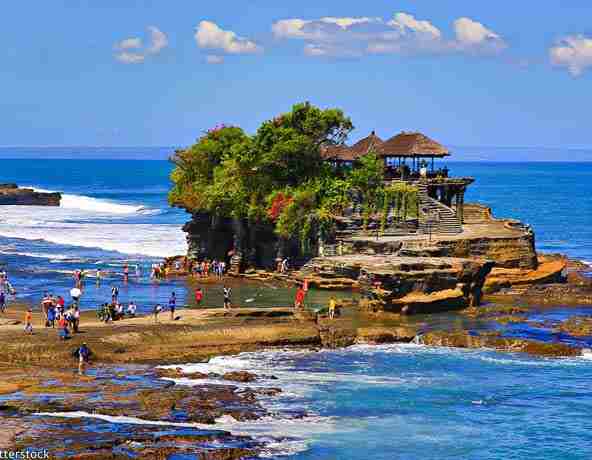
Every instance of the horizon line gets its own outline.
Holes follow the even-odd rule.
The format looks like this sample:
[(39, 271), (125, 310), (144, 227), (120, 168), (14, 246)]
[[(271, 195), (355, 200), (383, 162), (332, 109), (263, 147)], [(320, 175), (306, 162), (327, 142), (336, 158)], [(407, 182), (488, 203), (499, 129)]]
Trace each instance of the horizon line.
[[(169, 145), (0, 145), (0, 149), (16, 148), (20, 149), (27, 148), (50, 149), (69, 148), (107, 149), (130, 149), (134, 148), (167, 149), (187, 148), (189, 146)], [(459, 148), (508, 149), (530, 149), (553, 150), (559, 149), (570, 150), (588, 150), (592, 151), (592, 146), (550, 146), (500, 145), (491, 145), (449, 144), (448, 148)]]

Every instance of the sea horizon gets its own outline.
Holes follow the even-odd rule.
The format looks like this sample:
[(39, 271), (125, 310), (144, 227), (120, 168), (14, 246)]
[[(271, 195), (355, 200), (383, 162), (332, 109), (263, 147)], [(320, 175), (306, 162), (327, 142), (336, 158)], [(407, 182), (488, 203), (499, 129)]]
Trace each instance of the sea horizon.
[[(56, 160), (74, 159), (79, 160), (121, 160), (164, 161), (169, 160), (176, 150), (186, 148), (182, 146), (94, 146), (72, 145), (70, 146), (0, 146), (0, 159), (13, 160), (25, 159)], [(450, 145), (451, 155), (439, 161), (440, 163), (449, 162), (529, 163), (585, 163), (592, 162), (592, 147), (543, 147)], [(568, 153), (571, 158), (564, 158)]]

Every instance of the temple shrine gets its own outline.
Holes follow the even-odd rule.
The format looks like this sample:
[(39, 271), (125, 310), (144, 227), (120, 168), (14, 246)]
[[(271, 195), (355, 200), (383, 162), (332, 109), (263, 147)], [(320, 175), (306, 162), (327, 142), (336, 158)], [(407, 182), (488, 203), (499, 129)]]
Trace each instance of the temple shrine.
[(374, 153), (384, 160), (385, 180), (391, 183), (402, 181), (418, 188), (418, 232), (435, 232), (445, 234), (461, 233), (464, 216), (464, 198), (467, 187), (475, 181), (472, 177), (452, 177), (446, 165), (441, 164), (442, 160), (450, 156), (450, 151), (441, 144), (418, 132), (402, 132), (384, 141), (374, 132), (351, 146), (343, 145), (332, 146), (322, 150), (323, 158), (337, 168), (345, 168), (356, 167), (356, 163), (365, 155)]

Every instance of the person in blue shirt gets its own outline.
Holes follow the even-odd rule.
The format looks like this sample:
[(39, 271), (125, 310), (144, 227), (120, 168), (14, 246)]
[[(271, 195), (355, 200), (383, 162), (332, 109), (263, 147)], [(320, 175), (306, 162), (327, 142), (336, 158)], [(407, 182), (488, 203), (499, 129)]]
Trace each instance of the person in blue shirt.
[(176, 295), (173, 291), (169, 300), (169, 308), (171, 316), (171, 320), (174, 320), (175, 318), (176, 302)]

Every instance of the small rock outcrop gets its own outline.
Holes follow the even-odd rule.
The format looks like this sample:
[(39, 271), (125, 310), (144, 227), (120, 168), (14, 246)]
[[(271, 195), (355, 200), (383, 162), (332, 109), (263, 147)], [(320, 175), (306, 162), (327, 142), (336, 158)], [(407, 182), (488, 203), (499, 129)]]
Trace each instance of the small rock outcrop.
[(307, 263), (299, 273), (298, 278), (308, 280), (309, 285), (321, 286), (339, 281), (347, 280), (359, 287), (362, 298), (359, 304), (361, 309), (371, 313), (386, 312), (409, 314), (426, 313), (467, 308), (479, 305), (485, 280), (495, 263), (487, 260), (436, 257), (401, 257), (382, 255), (351, 255), (320, 258), (316, 258)]
[(38, 192), (29, 188), (20, 188), (15, 184), (0, 184), (0, 205), (15, 205), (38, 206), (59, 206), (61, 201), (61, 193), (55, 192)]

